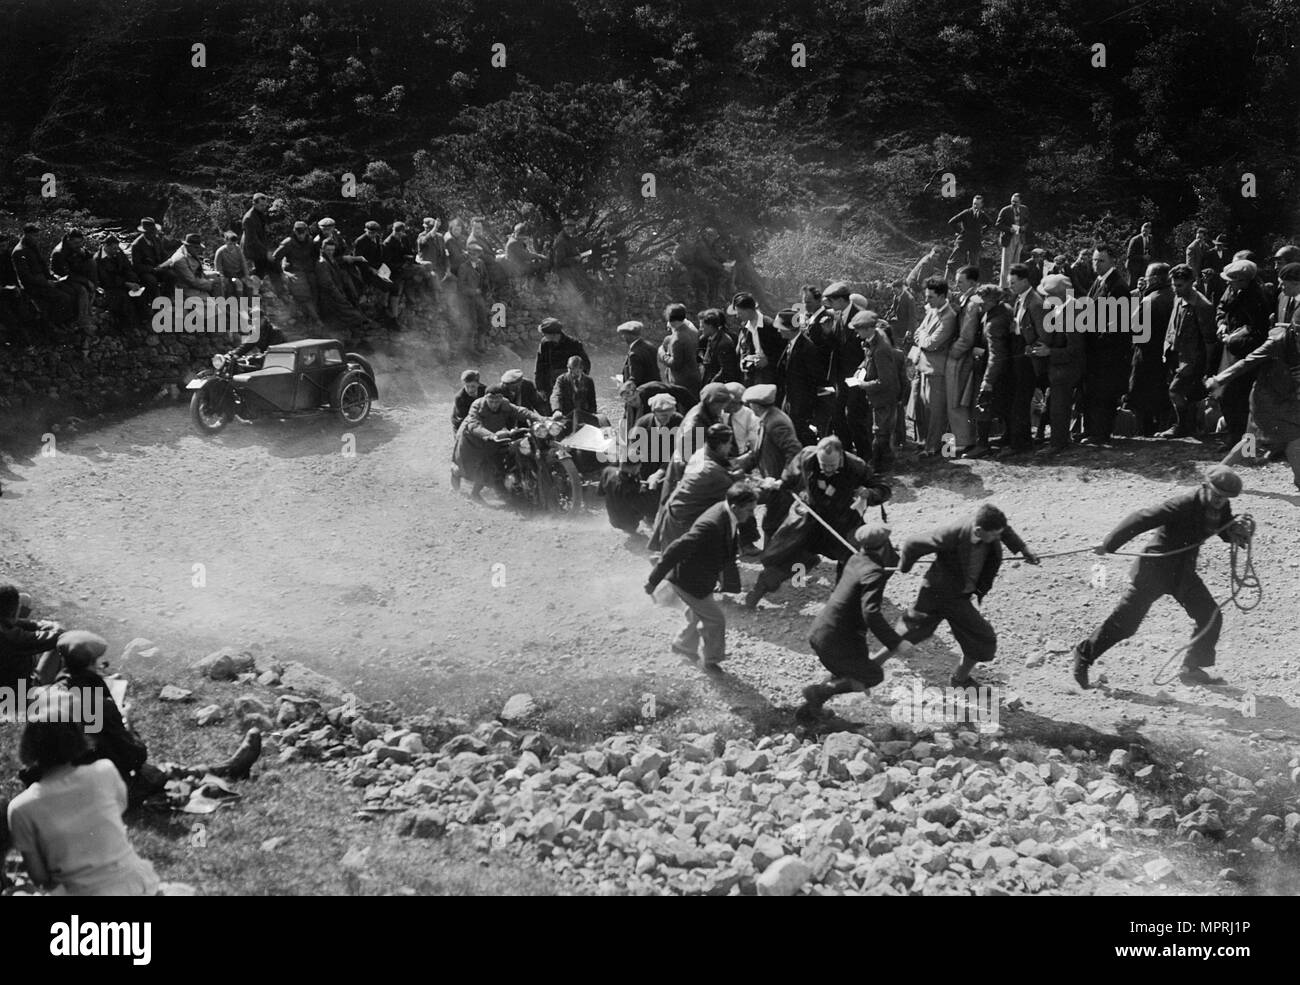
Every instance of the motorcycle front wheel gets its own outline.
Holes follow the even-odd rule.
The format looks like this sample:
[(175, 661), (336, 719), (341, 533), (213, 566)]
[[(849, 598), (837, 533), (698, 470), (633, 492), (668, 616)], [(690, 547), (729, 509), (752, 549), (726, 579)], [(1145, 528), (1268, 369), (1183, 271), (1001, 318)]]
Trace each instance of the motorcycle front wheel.
[(190, 416), (192, 424), (200, 434), (211, 435), (223, 430), (230, 422), (234, 415), (233, 400), (228, 388), (207, 385), (196, 391), (192, 397), (190, 407)]
[(549, 462), (547, 478), (540, 484), (543, 506), (547, 511), (570, 514), (579, 512), (582, 508), (583, 498), (581, 478), (573, 461), (567, 457)]

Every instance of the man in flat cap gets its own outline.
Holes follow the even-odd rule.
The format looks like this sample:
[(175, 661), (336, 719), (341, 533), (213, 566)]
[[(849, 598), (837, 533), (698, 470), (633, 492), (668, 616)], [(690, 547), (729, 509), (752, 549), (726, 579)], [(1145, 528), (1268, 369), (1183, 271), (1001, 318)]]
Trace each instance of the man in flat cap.
[(623, 383), (631, 382), (634, 388), (648, 382), (661, 380), (656, 347), (643, 336), (644, 326), (641, 321), (626, 321), (617, 326), (616, 332), (628, 347), (626, 359), (622, 369)]
[(884, 590), (898, 559), (888, 527), (882, 524), (863, 525), (857, 529), (852, 539), (859, 547), (859, 552), (850, 557), (828, 600), (813, 622), (809, 640), (811, 647), (831, 676), (821, 683), (803, 688), (804, 703), (796, 712), (796, 719), (806, 724), (815, 722), (825, 702), (835, 695), (857, 691), (866, 691), (883, 681), (884, 675), (880, 665), (872, 660), (867, 635), (872, 634), (886, 649), (905, 656), (913, 649), (893, 628), (883, 612)]
[(726, 615), (712, 596), (720, 581), (723, 592), (740, 590), (740, 580), (736, 561), (738, 528), (752, 518), (757, 496), (745, 483), (734, 483), (726, 489), (721, 500), (703, 511), (682, 534), (667, 545), (648, 578), (645, 589), (652, 597), (659, 583), (665, 579), (685, 605), (685, 625), (673, 640), (672, 649), (691, 661), (699, 660), (706, 673), (718, 673), (725, 654)]
[(77, 764), (82, 765), (101, 759), (111, 760), (130, 790), (147, 757), (147, 745), (127, 723), (125, 715), (129, 708), (120, 708), (112, 696), (103, 675), (109, 669), (105, 656), (108, 642), (97, 634), (81, 629), (62, 634), (57, 647), (62, 669), (55, 681), (55, 688), (79, 692), (81, 709), (93, 708), (100, 711), (99, 722), (88, 723), (94, 728), (85, 730), (90, 751)]
[(864, 311), (855, 316), (850, 326), (861, 341), (865, 357), (853, 377), (861, 384), (853, 390), (848, 408), (848, 421), (855, 434), (855, 446), (870, 448), (870, 465), (878, 475), (893, 465), (893, 440), (896, 433), (897, 416), (902, 410), (901, 403), (906, 377), (903, 355), (896, 349), (878, 323), (876, 312)]
[(1199, 488), (1176, 495), (1160, 505), (1132, 512), (1093, 549), (1099, 555), (1115, 552), (1143, 531), (1156, 530), (1144, 554), (1171, 555), (1136, 558), (1130, 573), (1131, 582), (1114, 610), (1090, 636), (1074, 647), (1072, 675), (1081, 688), (1089, 688), (1089, 669), (1109, 648), (1135, 634), (1153, 603), (1170, 594), (1196, 622), (1196, 639), (1184, 658), (1179, 680), (1190, 685), (1217, 683), (1204, 669), (1214, 665), (1222, 621), (1220, 610), (1196, 570), (1201, 543), (1216, 534), (1227, 543), (1246, 544), (1248, 536), (1247, 528), (1234, 518), (1228, 501), (1241, 493), (1242, 481), (1228, 466), (1211, 466)]
[(297, 311), (298, 317), (309, 327), (319, 326), (320, 320), (317, 304), (317, 291), (315, 270), (319, 252), (311, 236), (309, 227), (305, 221), (296, 221), (293, 226), (291, 235), (283, 239), (271, 256), (272, 265), (277, 268)]
[(504, 498), (504, 455), (510, 429), (543, 420), (542, 416), (529, 409), (514, 405), (507, 400), (500, 383), (487, 388), (485, 395), (472, 403), (458, 433), (453, 455), (452, 485), (458, 489), (460, 478), (468, 478), (472, 484), (470, 498), (482, 503), (482, 487), (489, 483)]
[[(745, 389), (741, 398), (746, 407), (757, 418), (758, 430), (753, 448), (735, 460), (735, 466), (747, 472), (756, 467), (763, 478), (779, 480), (786, 468), (802, 449), (803, 445), (797, 435), (797, 429), (789, 416), (775, 405), (777, 389), (774, 384), (761, 384)], [(782, 490), (774, 490), (759, 497), (766, 506), (761, 529), (768, 540), (784, 520), (791, 504), (792, 494)]]
[(536, 389), (533, 383), (525, 378), (522, 369), (514, 368), (502, 372), (500, 382), (507, 400), (511, 403), (548, 416), (551, 412), (550, 404)]
[(1169, 272), (1174, 294), (1173, 308), (1164, 334), (1163, 347), (1164, 360), (1169, 372), (1169, 398), (1174, 410), (1174, 425), (1156, 436), (1165, 439), (1187, 437), (1198, 433), (1195, 405), (1206, 396), (1203, 381), (1218, 344), (1214, 305), (1196, 288), (1197, 276), (1195, 268), (1181, 263)]
[[(1258, 265), (1248, 260), (1234, 260), (1222, 270), (1221, 279), (1227, 284), (1216, 309), (1217, 337), (1220, 343), (1218, 363), (1210, 368), (1217, 373), (1225, 370), (1266, 342), (1272, 324), (1270, 306), (1257, 277)], [(1258, 372), (1252, 371), (1234, 376), (1223, 388), (1219, 401), (1225, 424), (1225, 449), (1232, 449), (1243, 438), (1249, 419), (1249, 396)]]
[(538, 393), (549, 398), (553, 391), (556, 380), (567, 371), (568, 361), (574, 355), (580, 356), (584, 372), (589, 374), (591, 370), (591, 361), (582, 342), (564, 332), (562, 322), (554, 317), (548, 317), (539, 324), (538, 331), (541, 337), (536, 358), (534, 380)]

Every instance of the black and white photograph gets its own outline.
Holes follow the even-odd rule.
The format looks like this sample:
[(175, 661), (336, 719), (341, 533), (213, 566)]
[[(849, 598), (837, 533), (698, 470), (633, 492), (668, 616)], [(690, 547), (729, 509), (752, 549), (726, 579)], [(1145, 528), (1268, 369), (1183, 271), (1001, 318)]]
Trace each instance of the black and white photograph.
[[(1109, 898), (1078, 957), (1082, 969), (1164, 957), (1228, 968), (1265, 952), (1248, 899), (1300, 892), (1300, 6), (1281, 0), (0, 0), (0, 883), (1, 909), (36, 913), (31, 954), (149, 964), (151, 946), (183, 949), (184, 903), (19, 903), (19, 897), (316, 896), (978, 896)], [(892, 911), (899, 940), (924, 945), (920, 909)], [(1063, 928), (1067, 911), (1047, 908), (1022, 925)], [(358, 929), (380, 911), (350, 903)]]

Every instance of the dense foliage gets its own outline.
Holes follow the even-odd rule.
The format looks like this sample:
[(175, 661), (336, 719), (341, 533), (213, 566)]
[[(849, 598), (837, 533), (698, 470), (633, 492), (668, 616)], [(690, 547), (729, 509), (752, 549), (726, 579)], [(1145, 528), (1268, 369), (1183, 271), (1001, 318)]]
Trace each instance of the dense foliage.
[[(386, 217), (479, 213), (505, 223), (529, 215), (542, 231), (573, 215), (587, 232), (622, 231), (641, 257), (657, 254), (684, 232), (710, 223), (758, 248), (775, 232), (815, 229), (833, 237), (868, 236), (902, 254), (946, 236), (941, 223), (980, 189), (995, 207), (1019, 189), (1045, 231), (1134, 230), (1139, 217), (1151, 217), (1166, 237), (1202, 221), (1260, 248), (1300, 226), (1297, 27), (1293, 0), (858, 0), (716, 2), (712, 0), (175, 0), (0, 0), (0, 175), (10, 207), (31, 206), (40, 173), (178, 183), (243, 195), (255, 186), (347, 216), (348, 207)], [(340, 194), (340, 176), (350, 171), (359, 182), (356, 201)], [(205, 44), (206, 67), (192, 67), (192, 45)], [(1241, 195), (1246, 172), (1255, 175), (1256, 197)], [(955, 198), (943, 197), (945, 173), (955, 176)], [(1093, 44), (1105, 44), (1106, 67), (1096, 67)], [(505, 67), (492, 66), (495, 44), (504, 45)], [(804, 45), (807, 65), (797, 66), (794, 45)]]

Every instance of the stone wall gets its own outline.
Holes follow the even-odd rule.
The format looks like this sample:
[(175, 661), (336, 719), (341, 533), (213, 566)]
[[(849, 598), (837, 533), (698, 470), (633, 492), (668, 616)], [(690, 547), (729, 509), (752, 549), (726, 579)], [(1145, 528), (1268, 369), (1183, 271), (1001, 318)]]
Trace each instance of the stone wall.
[[(42, 433), (60, 421), (141, 407), (168, 391), (173, 396), (219, 352), (228, 351), (238, 340), (227, 334), (159, 334), (144, 326), (121, 333), (107, 312), (96, 310), (97, 334), (88, 338), (74, 328), (58, 336), (60, 344), (19, 348), (0, 346), (0, 436), (16, 433)], [(568, 331), (596, 349), (621, 347), (613, 328), (622, 321), (633, 317), (653, 326), (661, 323), (663, 306), (678, 298), (667, 267), (641, 267), (628, 278), (623, 303), (607, 285), (600, 285), (590, 304), (575, 290), (549, 276), (545, 282), (517, 282), (501, 290), (493, 300), (504, 305), (504, 324), (490, 329), (488, 341), (491, 346), (505, 345), (525, 357), (537, 349), (537, 325), (547, 317), (559, 317)], [(403, 311), (397, 333), (380, 326), (357, 341), (375, 347), (400, 350), (404, 339), (423, 336), (434, 342), (435, 358), (458, 370), (461, 360), (458, 351), (469, 334), (445, 303), (424, 303)], [(299, 325), (272, 295), (263, 293), (263, 313), (291, 338), (328, 334), (328, 330)], [(368, 303), (362, 308), (378, 322), (377, 313)]]

